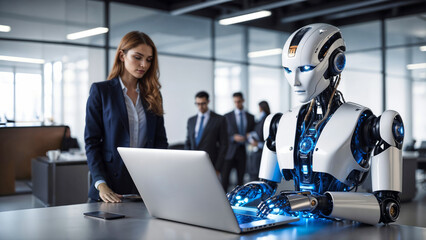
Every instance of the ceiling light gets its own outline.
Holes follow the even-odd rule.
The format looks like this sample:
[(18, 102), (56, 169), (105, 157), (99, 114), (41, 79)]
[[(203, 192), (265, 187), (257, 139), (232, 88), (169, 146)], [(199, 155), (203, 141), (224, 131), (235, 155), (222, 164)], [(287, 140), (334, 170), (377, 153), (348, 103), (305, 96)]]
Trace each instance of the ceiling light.
[(0, 32), (10, 32), (11, 31), (11, 27), (6, 25), (0, 25)]
[(99, 28), (95, 28), (87, 30), (74, 33), (68, 34), (67, 35), (67, 39), (71, 40), (75, 40), (78, 39), (92, 36), (102, 34), (108, 32), (108, 28), (102, 27), (97, 27)]
[(30, 63), (39, 64), (43, 64), (46, 62), (42, 59), (28, 58), (19, 57), (7, 56), (0, 55), (0, 60), (6, 61), (19, 62)]
[(426, 69), (426, 63), (418, 63), (416, 64), (409, 64), (406, 66), (408, 70), (422, 69)]
[(272, 49), (258, 51), (250, 52), (249, 51), (248, 56), (249, 58), (266, 57), (264, 56), (278, 55), (282, 53), (282, 49), (280, 48), (276, 48)]
[(228, 18), (223, 19), (219, 20), (219, 24), (224, 25), (229, 25), (242, 22), (248, 21), (261, 18), (270, 16), (272, 12), (263, 10), (264, 11), (260, 11), (252, 13), (242, 15)]
[(420, 47), (420, 51), (426, 51), (426, 44), (425, 46), (420, 46), (419, 49)]
[(173, 10), (169, 13), (172, 15), (181, 15), (190, 12), (195, 11), (212, 6), (219, 5), (219, 4), (231, 1), (232, 0), (209, 0), (211, 1), (206, 1), (198, 3), (193, 4), (188, 6)]

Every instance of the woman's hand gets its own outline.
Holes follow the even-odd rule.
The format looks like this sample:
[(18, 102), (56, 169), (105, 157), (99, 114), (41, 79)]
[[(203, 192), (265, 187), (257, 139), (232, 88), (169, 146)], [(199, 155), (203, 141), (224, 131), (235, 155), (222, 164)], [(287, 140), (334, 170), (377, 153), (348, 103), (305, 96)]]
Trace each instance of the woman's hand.
[(121, 202), (122, 195), (120, 195), (112, 191), (105, 183), (101, 183), (98, 187), (99, 193), (100, 198), (105, 202), (107, 202), (116, 203)]

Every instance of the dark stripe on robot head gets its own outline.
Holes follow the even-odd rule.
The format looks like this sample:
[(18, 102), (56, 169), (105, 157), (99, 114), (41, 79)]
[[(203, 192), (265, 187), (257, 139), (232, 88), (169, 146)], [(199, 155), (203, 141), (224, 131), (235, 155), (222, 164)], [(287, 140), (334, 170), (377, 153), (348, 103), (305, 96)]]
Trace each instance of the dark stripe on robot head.
[[(342, 38), (342, 37), (340, 33), (341, 32), (337, 32), (331, 37), (330, 38), (323, 46), (319, 52), (318, 57), (319, 61), (322, 61), (327, 53), (332, 44), (339, 39)], [(342, 49), (343, 51), (346, 49)]]
[(288, 52), (288, 57), (294, 57), (298, 46), (303, 37), (311, 28), (312, 27), (306, 27), (301, 29), (294, 35), (294, 36), (290, 44)]

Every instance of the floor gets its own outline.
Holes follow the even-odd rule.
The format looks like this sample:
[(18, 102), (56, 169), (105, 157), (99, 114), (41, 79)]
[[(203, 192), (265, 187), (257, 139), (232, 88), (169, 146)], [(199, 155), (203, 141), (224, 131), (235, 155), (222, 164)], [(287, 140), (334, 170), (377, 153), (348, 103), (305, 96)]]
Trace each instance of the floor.
[[(401, 205), (401, 212), (396, 224), (407, 225), (422, 227), (426, 227), (426, 177), (424, 172), (417, 170), (416, 177), (416, 182), (417, 192), (415, 197), (411, 201), (407, 202), (403, 202)], [(30, 183), (26, 182), (16, 182), (16, 188), (17, 194), (8, 196), (4, 196), (0, 197), (0, 212), (33, 208), (41, 208), (45, 207), (42, 201), (35, 197), (31, 193), (31, 187)]]

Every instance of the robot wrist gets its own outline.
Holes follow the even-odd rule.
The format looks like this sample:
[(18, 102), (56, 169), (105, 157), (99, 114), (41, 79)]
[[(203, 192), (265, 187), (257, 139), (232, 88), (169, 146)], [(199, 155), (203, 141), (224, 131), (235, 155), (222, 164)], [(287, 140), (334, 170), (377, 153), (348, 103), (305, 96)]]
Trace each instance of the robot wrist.
[(275, 182), (264, 179), (260, 179), (261, 182), (266, 183), (266, 186), (267, 184), (274, 193), (276, 189), (278, 184)]
[(385, 223), (386, 224), (391, 222), (395, 222), (398, 218), (400, 210), (400, 205), (399, 192), (393, 191), (378, 191), (373, 193), (376, 197), (379, 203), (380, 207), (380, 218), (379, 222)]

